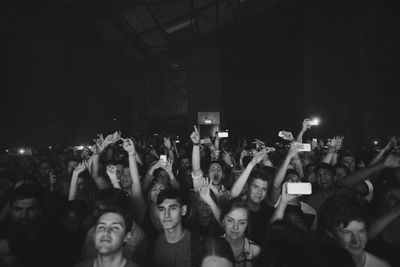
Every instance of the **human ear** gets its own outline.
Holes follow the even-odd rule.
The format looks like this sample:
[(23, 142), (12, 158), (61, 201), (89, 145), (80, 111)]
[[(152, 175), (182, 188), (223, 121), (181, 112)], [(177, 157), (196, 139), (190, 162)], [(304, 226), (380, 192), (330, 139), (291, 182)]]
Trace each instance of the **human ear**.
[(124, 238), (124, 243), (128, 242), (132, 237), (131, 231), (130, 231), (128, 232), (127, 232)]
[(185, 205), (183, 205), (182, 208), (181, 215), (184, 216), (186, 214), (187, 210), (187, 206)]

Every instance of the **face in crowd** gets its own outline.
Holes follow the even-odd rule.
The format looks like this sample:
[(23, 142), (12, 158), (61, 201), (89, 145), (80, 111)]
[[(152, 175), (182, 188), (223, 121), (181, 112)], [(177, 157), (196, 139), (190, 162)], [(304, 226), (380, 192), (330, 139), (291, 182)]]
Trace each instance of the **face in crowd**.
[(150, 192), (150, 198), (151, 202), (155, 204), (157, 202), (157, 198), (160, 192), (166, 188), (166, 186), (164, 184), (160, 183), (156, 183), (151, 187)]
[(355, 169), (355, 158), (352, 156), (346, 156), (342, 158), (341, 163), (349, 168), (350, 172), (353, 172)]
[(367, 231), (365, 223), (355, 220), (351, 220), (347, 226), (341, 225), (335, 228), (331, 234), (337, 243), (348, 251), (351, 255), (355, 257), (359, 257), (363, 253), (368, 239), (367, 236)]
[(124, 243), (128, 241), (131, 236), (130, 231), (127, 231), (126, 226), (124, 219), (121, 215), (117, 213), (107, 212), (100, 217), (96, 225), (95, 232), (95, 246), (99, 253), (103, 255), (108, 255), (113, 253), (117, 251), (122, 248)]
[(122, 188), (124, 189), (128, 189), (130, 188), (132, 184), (132, 180), (130, 175), (130, 171), (129, 167), (124, 167), (123, 170), (120, 180)]
[(248, 221), (248, 211), (244, 208), (238, 207), (233, 209), (224, 217), (223, 222), (224, 229), (226, 234), (230, 239), (235, 240), (239, 239), (243, 237), (244, 237), (246, 229), (247, 229)]
[(183, 170), (190, 167), (190, 162), (189, 158), (182, 158), (180, 162), (180, 169)]
[(329, 170), (322, 168), (320, 168), (316, 170), (316, 177), (318, 186), (323, 190), (327, 190), (332, 189), (335, 183), (335, 178), (333, 173)]
[(212, 184), (215, 185), (219, 185), (221, 182), (223, 178), (223, 173), (222, 166), (218, 163), (212, 163), (209, 168), (208, 173), (208, 177), (212, 180)]
[(249, 200), (255, 204), (260, 204), (265, 198), (267, 194), (268, 184), (268, 182), (261, 179), (255, 178), (254, 178), (250, 184), (248, 190), (248, 196)]
[(182, 218), (186, 213), (187, 208), (186, 205), (182, 205), (175, 199), (165, 199), (162, 203), (158, 205), (158, 212), (159, 218), (162, 224), (164, 229), (167, 230), (176, 228), (180, 223), (181, 225)]
[(10, 217), (11, 215), (11, 220), (20, 224), (27, 227), (30, 227), (36, 224), (39, 220), (42, 213), (42, 209), (37, 199), (33, 198), (28, 198), (26, 199), (17, 199), (12, 203)]

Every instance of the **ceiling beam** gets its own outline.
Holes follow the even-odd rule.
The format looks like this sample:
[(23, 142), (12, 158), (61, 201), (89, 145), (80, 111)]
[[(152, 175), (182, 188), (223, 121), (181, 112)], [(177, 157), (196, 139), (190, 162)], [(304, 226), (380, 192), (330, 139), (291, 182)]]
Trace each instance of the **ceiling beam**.
[[(170, 20), (164, 23), (162, 24), (164, 25), (157, 26), (139, 33), (138, 32), (139, 36), (142, 36), (154, 31), (161, 30), (162, 30), (162, 27), (164, 27), (168, 25), (180, 22), (185, 19), (191, 17), (193, 13), (195, 14), (203, 10), (207, 9), (216, 5), (217, 1), (213, 1), (213, 2), (207, 4), (193, 10), (194, 11), (190, 14), (186, 14), (176, 18)], [(220, 2), (224, 2), (228, 0), (220, 0)]]

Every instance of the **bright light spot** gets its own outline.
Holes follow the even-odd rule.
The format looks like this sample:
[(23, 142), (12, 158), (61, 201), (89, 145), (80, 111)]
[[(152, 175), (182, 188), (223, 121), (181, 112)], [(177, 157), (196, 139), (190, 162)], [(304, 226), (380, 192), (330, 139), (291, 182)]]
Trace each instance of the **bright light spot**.
[(77, 149), (75, 150), (83, 150), (84, 148), (84, 146), (82, 145), (74, 147)]
[(206, 124), (211, 124), (212, 122), (213, 121), (209, 119), (205, 119), (204, 122)]
[(318, 118), (313, 118), (310, 122), (311, 125), (315, 125), (313, 126), (319, 125), (320, 121), (320, 119)]
[(50, 149), (52, 149), (52, 146), (47, 147)]
[(18, 153), (22, 155), (26, 153), (25, 149), (22, 148), (18, 150)]
[(118, 119), (114, 118), (113, 121), (116, 121)]
[(7, 152), (5, 153), (9, 153), (9, 149), (4, 150)]
[(378, 145), (378, 141), (375, 140), (373, 143), (374, 145)]

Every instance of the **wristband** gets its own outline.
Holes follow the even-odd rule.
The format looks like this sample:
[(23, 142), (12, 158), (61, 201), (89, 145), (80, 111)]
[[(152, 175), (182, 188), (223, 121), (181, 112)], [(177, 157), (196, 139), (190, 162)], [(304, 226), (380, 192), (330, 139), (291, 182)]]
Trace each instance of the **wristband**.
[(199, 146), (201, 144), (199, 143), (193, 143), (194, 146)]

